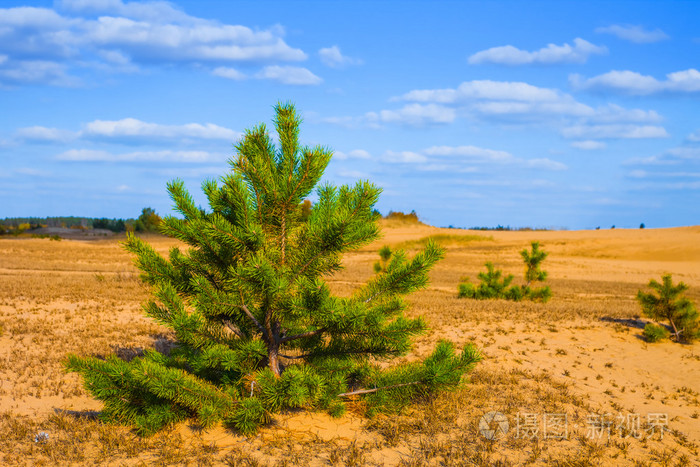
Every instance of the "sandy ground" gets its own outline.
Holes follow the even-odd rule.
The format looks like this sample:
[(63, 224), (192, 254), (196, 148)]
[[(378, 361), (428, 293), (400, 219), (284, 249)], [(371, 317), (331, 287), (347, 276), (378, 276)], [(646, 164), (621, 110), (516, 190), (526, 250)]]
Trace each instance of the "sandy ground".
[[(424, 315), (432, 330), (418, 340), (409, 359), (426, 355), (439, 338), (462, 344), (475, 341), (486, 357), (472, 378), (472, 387), (450, 397), (431, 422), (427, 421), (432, 409), (402, 418), (369, 421), (352, 411), (341, 419), (305, 412), (283, 414), (251, 440), (219, 428), (195, 435), (187, 426), (176, 429), (186, 445), (210, 446), (206, 463), (230, 463), (233, 454), (262, 463), (280, 463), (279, 449), (297, 449), (302, 463), (416, 465), (441, 463), (542, 462), (580, 458), (585, 454), (592, 465), (650, 463), (700, 465), (700, 344), (646, 343), (640, 336), (646, 322), (634, 297), (652, 279), (667, 273), (691, 286), (686, 296), (700, 304), (700, 226), (668, 229), (577, 231), (480, 232), (404, 224), (384, 224), (384, 238), (344, 258), (345, 270), (329, 280), (336, 294), (348, 294), (371, 276), (378, 249), (383, 243), (415, 252), (425, 237), (436, 236), (446, 248), (446, 258), (432, 271), (430, 288), (410, 296), (410, 315)], [(40, 239), (0, 239), (0, 411), (7, 426), (54, 427), (51, 417), (64, 410), (86, 415), (102, 407), (83, 390), (77, 375), (62, 373), (61, 361), (67, 353), (128, 356), (167, 341), (170, 332), (141, 315), (140, 305), (148, 296), (129, 257), (114, 238), (87, 242)], [(554, 298), (548, 303), (458, 300), (457, 283), (468, 276), (473, 282), (487, 260), (520, 279), (524, 271), (518, 252), (537, 239), (549, 256), (543, 264)], [(189, 463), (172, 454), (156, 454), (156, 444), (107, 452), (94, 440), (77, 444), (93, 454), (73, 459), (75, 463)], [(30, 428), (0, 446), (0, 464), (51, 463), (52, 453), (34, 443)], [(483, 444), (484, 454), (461, 446), (469, 432), (478, 440), (480, 417), (491, 411), (504, 413), (510, 423), (508, 432), (495, 442)], [(558, 414), (566, 414), (567, 437), (561, 441), (548, 435)], [(177, 242), (156, 236), (148, 239), (163, 254)], [(435, 424), (438, 434), (427, 439), (422, 433)], [(318, 452), (309, 458), (302, 457), (311, 444)], [(625, 432), (636, 428), (640, 437)], [(527, 444), (521, 437), (530, 429)]]

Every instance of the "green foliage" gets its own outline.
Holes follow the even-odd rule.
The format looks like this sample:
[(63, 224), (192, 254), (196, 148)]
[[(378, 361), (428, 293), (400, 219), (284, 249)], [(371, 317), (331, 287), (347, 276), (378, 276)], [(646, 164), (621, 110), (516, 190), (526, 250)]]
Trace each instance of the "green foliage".
[(106, 229), (116, 233), (126, 231), (126, 221), (123, 219), (113, 219), (101, 218), (99, 219), (93, 219), (92, 224), (93, 228), (98, 229)]
[(493, 236), (475, 235), (462, 235), (440, 234), (434, 234), (414, 240), (407, 240), (396, 245), (396, 248), (408, 250), (424, 248), (428, 242), (432, 241), (440, 245), (468, 245), (475, 241), (493, 241)]
[(684, 341), (689, 342), (700, 337), (700, 322), (695, 306), (688, 298), (680, 296), (690, 287), (681, 281), (674, 287), (671, 274), (664, 274), (662, 278), (662, 284), (652, 279), (648, 284), (656, 293), (645, 293), (640, 290), (637, 295), (637, 299), (641, 306), (644, 315), (656, 321), (668, 321), (673, 329), (673, 336), (676, 341)]
[(381, 372), (375, 371), (368, 379), (369, 385), (384, 389), (372, 392), (365, 398), (369, 415), (379, 412), (390, 413), (398, 412), (413, 400), (434, 396), (439, 391), (446, 388), (454, 388), (459, 384), (461, 375), (472, 370), (475, 365), (482, 359), (482, 355), (473, 345), (469, 344), (464, 347), (459, 355), (455, 352), (454, 345), (447, 341), (440, 341), (431, 355), (425, 361), (400, 365), (388, 371)]
[(518, 287), (510, 285), (514, 278), (513, 274), (504, 276), (502, 270), (497, 270), (490, 261), (485, 264), (487, 271), (478, 274), (480, 283), (477, 287), (470, 283), (465, 283), (459, 284), (459, 298), (485, 299), (504, 298), (517, 300), (522, 298)]
[(541, 302), (543, 303), (548, 301), (552, 296), (551, 290), (549, 286), (545, 286), (537, 288), (527, 286), (523, 288), (524, 292), (524, 296), (533, 301)]
[(393, 252), (389, 246), (385, 245), (380, 248), (379, 252), (380, 260), (374, 263), (374, 269), (375, 273), (386, 272), (387, 270), (388, 264)]
[(155, 212), (155, 210), (149, 207), (147, 207), (142, 209), (142, 213), (134, 223), (134, 230), (138, 232), (156, 232), (158, 229), (162, 221), (161, 217)]
[(547, 286), (536, 288), (531, 287), (531, 283), (545, 281), (548, 274), (540, 269), (541, 264), (548, 254), (539, 249), (539, 242), (532, 242), (530, 252), (526, 248), (520, 252), (525, 264), (525, 285), (520, 286), (510, 285), (515, 277), (511, 274), (504, 276), (502, 270), (497, 270), (490, 261), (485, 264), (487, 271), (477, 274), (480, 281), (478, 286), (465, 281), (458, 285), (458, 298), (487, 299), (504, 299), (514, 301), (519, 301), (525, 299), (542, 302), (548, 301), (552, 297), (551, 289)]
[(529, 251), (525, 249), (520, 252), (521, 257), (522, 257), (526, 267), (525, 274), (526, 285), (528, 286), (533, 282), (546, 280), (547, 275), (546, 271), (542, 271), (540, 268), (541, 263), (549, 254), (539, 249), (540, 244), (536, 241), (531, 243), (531, 250)]
[(651, 323), (647, 323), (644, 328), (643, 335), (648, 342), (657, 342), (664, 339), (669, 337), (670, 334), (668, 330), (663, 326), (656, 325)]
[[(141, 238), (129, 234), (124, 245), (133, 254), (142, 279), (152, 287), (153, 297), (144, 306), (145, 314), (174, 331), (177, 344), (167, 356), (151, 350), (127, 363), (113, 356), (103, 360), (90, 357), (68, 356), (66, 370), (81, 373), (87, 391), (104, 402), (103, 420), (135, 426), (138, 432), (146, 435), (184, 419), (193, 419), (204, 427), (220, 421), (244, 433), (252, 433), (275, 413), (290, 409), (322, 409), (337, 417), (345, 411), (344, 399), (352, 395), (367, 399), (369, 408), (396, 410), (427, 394), (459, 384), (461, 378), (481, 357), (472, 346), (457, 356), (449, 343), (441, 343), (425, 362), (391, 368), (380, 362), (408, 354), (412, 338), (426, 330), (424, 319), (406, 317), (404, 296), (427, 285), (429, 271), (445, 252), (433, 241), (410, 259), (404, 251), (385, 250), (386, 269), (348, 297), (334, 297), (324, 280), (341, 268), (342, 254), (377, 240), (379, 230), (373, 208), (381, 190), (364, 180), (351, 187), (322, 184), (315, 190), (318, 200), (305, 215), (303, 202), (319, 182), (332, 154), (328, 148), (300, 146), (298, 139), (300, 120), (291, 104), (277, 104), (274, 124), (280, 144), (275, 147), (264, 123), (248, 130), (236, 146), (237, 154), (230, 162), (233, 170), (218, 181), (207, 180), (201, 185), (208, 201), (208, 210), (197, 206), (181, 180), (167, 184), (179, 217), (166, 216), (158, 230), (183, 242), (188, 248), (173, 247), (166, 259)], [(156, 214), (147, 208), (142, 212), (142, 221)]]

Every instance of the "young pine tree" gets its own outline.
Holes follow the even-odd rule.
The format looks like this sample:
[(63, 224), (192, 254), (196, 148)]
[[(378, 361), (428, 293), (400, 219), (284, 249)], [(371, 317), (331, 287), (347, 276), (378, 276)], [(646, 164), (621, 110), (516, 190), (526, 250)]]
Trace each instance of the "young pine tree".
[(300, 120), (291, 104), (277, 104), (274, 124), (280, 145), (276, 147), (263, 124), (248, 130), (236, 147), (237, 154), (230, 162), (233, 170), (218, 181), (207, 180), (202, 184), (210, 209), (198, 208), (180, 180), (171, 182), (167, 188), (181, 217), (164, 217), (159, 231), (189, 245), (186, 251), (174, 246), (166, 259), (138, 237), (129, 235), (124, 246), (135, 255), (142, 279), (152, 287), (154, 298), (143, 306), (146, 314), (174, 331), (177, 343), (168, 355), (149, 350), (128, 362), (113, 356), (103, 359), (69, 355), (66, 369), (80, 373), (89, 392), (104, 403), (102, 420), (135, 426), (140, 434), (149, 434), (178, 421), (193, 418), (204, 427), (220, 421), (245, 433), (253, 432), (274, 413), (291, 408), (324, 409), (335, 415), (342, 414), (346, 397), (363, 397), (369, 410), (396, 410), (421, 397), (456, 385), (481, 357), (475, 347), (467, 344), (459, 354), (449, 342), (440, 342), (425, 361), (385, 368), (377, 361), (407, 354), (413, 337), (427, 329), (423, 319), (405, 317), (404, 295), (427, 286), (429, 270), (444, 254), (434, 242), (410, 260), (400, 251), (394, 253), (385, 273), (376, 275), (349, 297), (334, 297), (324, 280), (341, 268), (341, 255), (379, 238), (373, 208), (381, 190), (365, 180), (352, 187), (321, 184), (306, 220), (299, 206), (319, 182), (333, 154), (326, 147), (308, 147), (298, 144)]
[(540, 243), (534, 240), (531, 244), (531, 250), (523, 249), (520, 254), (525, 264), (525, 279), (526, 283), (523, 288), (523, 295), (534, 301), (538, 301), (547, 302), (551, 297), (551, 289), (547, 286), (536, 288), (530, 287), (533, 282), (544, 282), (547, 277), (547, 272), (541, 269), (541, 264), (549, 254), (540, 249)]
[(515, 301), (519, 301), (525, 298), (535, 301), (547, 302), (551, 297), (551, 289), (547, 286), (536, 288), (531, 287), (531, 283), (545, 281), (548, 274), (540, 268), (542, 261), (547, 257), (547, 253), (539, 249), (539, 242), (532, 242), (530, 252), (526, 248), (520, 252), (525, 264), (525, 278), (526, 284), (521, 286), (510, 285), (514, 278), (513, 274), (504, 275), (501, 270), (497, 270), (490, 261), (485, 264), (487, 271), (478, 274), (479, 284), (475, 285), (465, 281), (458, 285), (458, 298), (487, 299), (503, 299)]
[(511, 273), (504, 276), (502, 270), (497, 270), (491, 262), (484, 263), (488, 271), (477, 274), (480, 281), (478, 286), (468, 282), (460, 283), (458, 287), (458, 298), (471, 298), (480, 300), (500, 298), (517, 301), (522, 299), (522, 289), (517, 286), (509, 286), (515, 277)]
[[(644, 315), (657, 321), (668, 320), (672, 328), (675, 341), (691, 341), (700, 337), (700, 322), (698, 313), (693, 303), (685, 297), (680, 296), (690, 287), (681, 281), (674, 287), (671, 274), (662, 275), (662, 284), (652, 279), (648, 284), (657, 294), (638, 291), (637, 298), (641, 306)], [(646, 333), (651, 335), (653, 330), (645, 328)], [(657, 330), (658, 337), (663, 339), (663, 334)]]
[(380, 248), (379, 252), (380, 260), (374, 263), (374, 269), (375, 273), (386, 272), (388, 265), (393, 253), (392, 249), (387, 245), (385, 245)]

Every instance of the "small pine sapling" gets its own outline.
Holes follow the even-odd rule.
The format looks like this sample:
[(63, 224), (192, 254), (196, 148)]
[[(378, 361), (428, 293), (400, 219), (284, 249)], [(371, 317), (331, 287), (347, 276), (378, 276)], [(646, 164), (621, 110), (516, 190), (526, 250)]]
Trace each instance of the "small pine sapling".
[(374, 263), (374, 269), (375, 273), (386, 272), (388, 265), (393, 253), (391, 249), (388, 245), (384, 245), (384, 246), (380, 248), (379, 252), (380, 260)]
[(514, 279), (513, 275), (503, 275), (502, 270), (496, 270), (490, 261), (485, 264), (487, 271), (478, 275), (480, 282), (478, 286), (463, 280), (458, 287), (458, 297), (462, 298), (485, 299), (491, 299), (498, 298), (515, 301), (519, 301), (526, 298), (534, 301), (547, 302), (551, 297), (551, 289), (547, 286), (536, 288), (531, 287), (531, 283), (546, 281), (547, 273), (539, 268), (542, 262), (549, 254), (539, 249), (539, 242), (532, 242), (530, 252), (526, 248), (520, 252), (526, 265), (525, 276), (526, 285), (520, 286), (510, 285)]
[(503, 276), (502, 270), (497, 270), (490, 261), (485, 264), (487, 271), (477, 274), (480, 281), (478, 286), (468, 282), (459, 284), (459, 292), (458, 296), (461, 298), (488, 299), (502, 298), (519, 301), (522, 297), (519, 287), (515, 286), (509, 287), (515, 276), (510, 275)]
[(700, 337), (700, 321), (694, 304), (688, 298), (680, 296), (690, 287), (681, 281), (674, 287), (671, 274), (664, 274), (661, 283), (653, 279), (648, 284), (657, 294), (638, 291), (637, 299), (641, 306), (644, 315), (656, 321), (662, 321), (667, 320), (671, 326), (674, 339), (679, 342), (683, 341), (689, 342)]
[(427, 329), (424, 319), (405, 316), (405, 294), (427, 287), (429, 271), (445, 252), (432, 241), (410, 260), (403, 252), (393, 253), (384, 273), (376, 275), (349, 297), (334, 296), (325, 280), (342, 267), (341, 255), (377, 240), (380, 232), (373, 209), (381, 190), (365, 180), (351, 186), (319, 185), (316, 201), (305, 215), (303, 202), (319, 182), (333, 154), (327, 147), (303, 147), (298, 141), (300, 121), (292, 104), (277, 104), (275, 122), (279, 145), (275, 145), (263, 123), (246, 132), (236, 146), (237, 155), (230, 161), (233, 170), (218, 181), (206, 180), (202, 186), (210, 209), (199, 208), (180, 180), (167, 185), (180, 217), (165, 216), (158, 230), (181, 241), (188, 248), (173, 247), (166, 258), (142, 239), (129, 234), (124, 247), (133, 254), (142, 279), (152, 287), (153, 298), (144, 305), (145, 314), (174, 331), (176, 346), (167, 354), (150, 350), (131, 360), (70, 355), (66, 363), (67, 370), (81, 374), (87, 391), (105, 403), (100, 416), (104, 421), (134, 426), (139, 434), (148, 435), (180, 421), (193, 419), (203, 428), (219, 422), (250, 434), (280, 411), (299, 408), (320, 409), (339, 416), (344, 412), (347, 396), (362, 398), (369, 410), (395, 411), (411, 402), (444, 389), (454, 388), (482, 357), (471, 343), (459, 350), (441, 341), (427, 360), (390, 367), (381, 362), (408, 354), (412, 339)]
[(525, 279), (526, 283), (523, 287), (523, 295), (534, 301), (547, 302), (551, 297), (551, 290), (548, 285), (538, 288), (532, 288), (531, 285), (534, 282), (544, 282), (547, 277), (547, 272), (540, 269), (541, 264), (549, 254), (541, 250), (539, 242), (533, 241), (531, 244), (531, 250), (524, 249), (520, 253), (524, 261), (526, 267), (525, 272)]

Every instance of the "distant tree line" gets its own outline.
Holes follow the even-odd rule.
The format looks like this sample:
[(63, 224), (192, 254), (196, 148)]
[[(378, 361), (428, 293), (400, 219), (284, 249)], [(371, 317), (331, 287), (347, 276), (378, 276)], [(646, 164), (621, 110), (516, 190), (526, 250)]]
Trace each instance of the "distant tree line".
[(121, 233), (129, 231), (142, 232), (156, 232), (162, 219), (151, 207), (142, 208), (142, 214), (137, 219), (131, 218), (126, 219), (116, 218), (93, 218), (70, 216), (44, 217), (21, 217), (7, 218), (0, 220), (0, 235), (7, 234), (19, 234), (41, 228), (55, 227), (86, 230), (91, 229), (102, 229), (109, 230), (115, 233)]
[(546, 231), (550, 229), (544, 228), (522, 227), (501, 226), (500, 224), (495, 227), (483, 227), (485, 226), (477, 227), (470, 227), (469, 230), (490, 231)]

